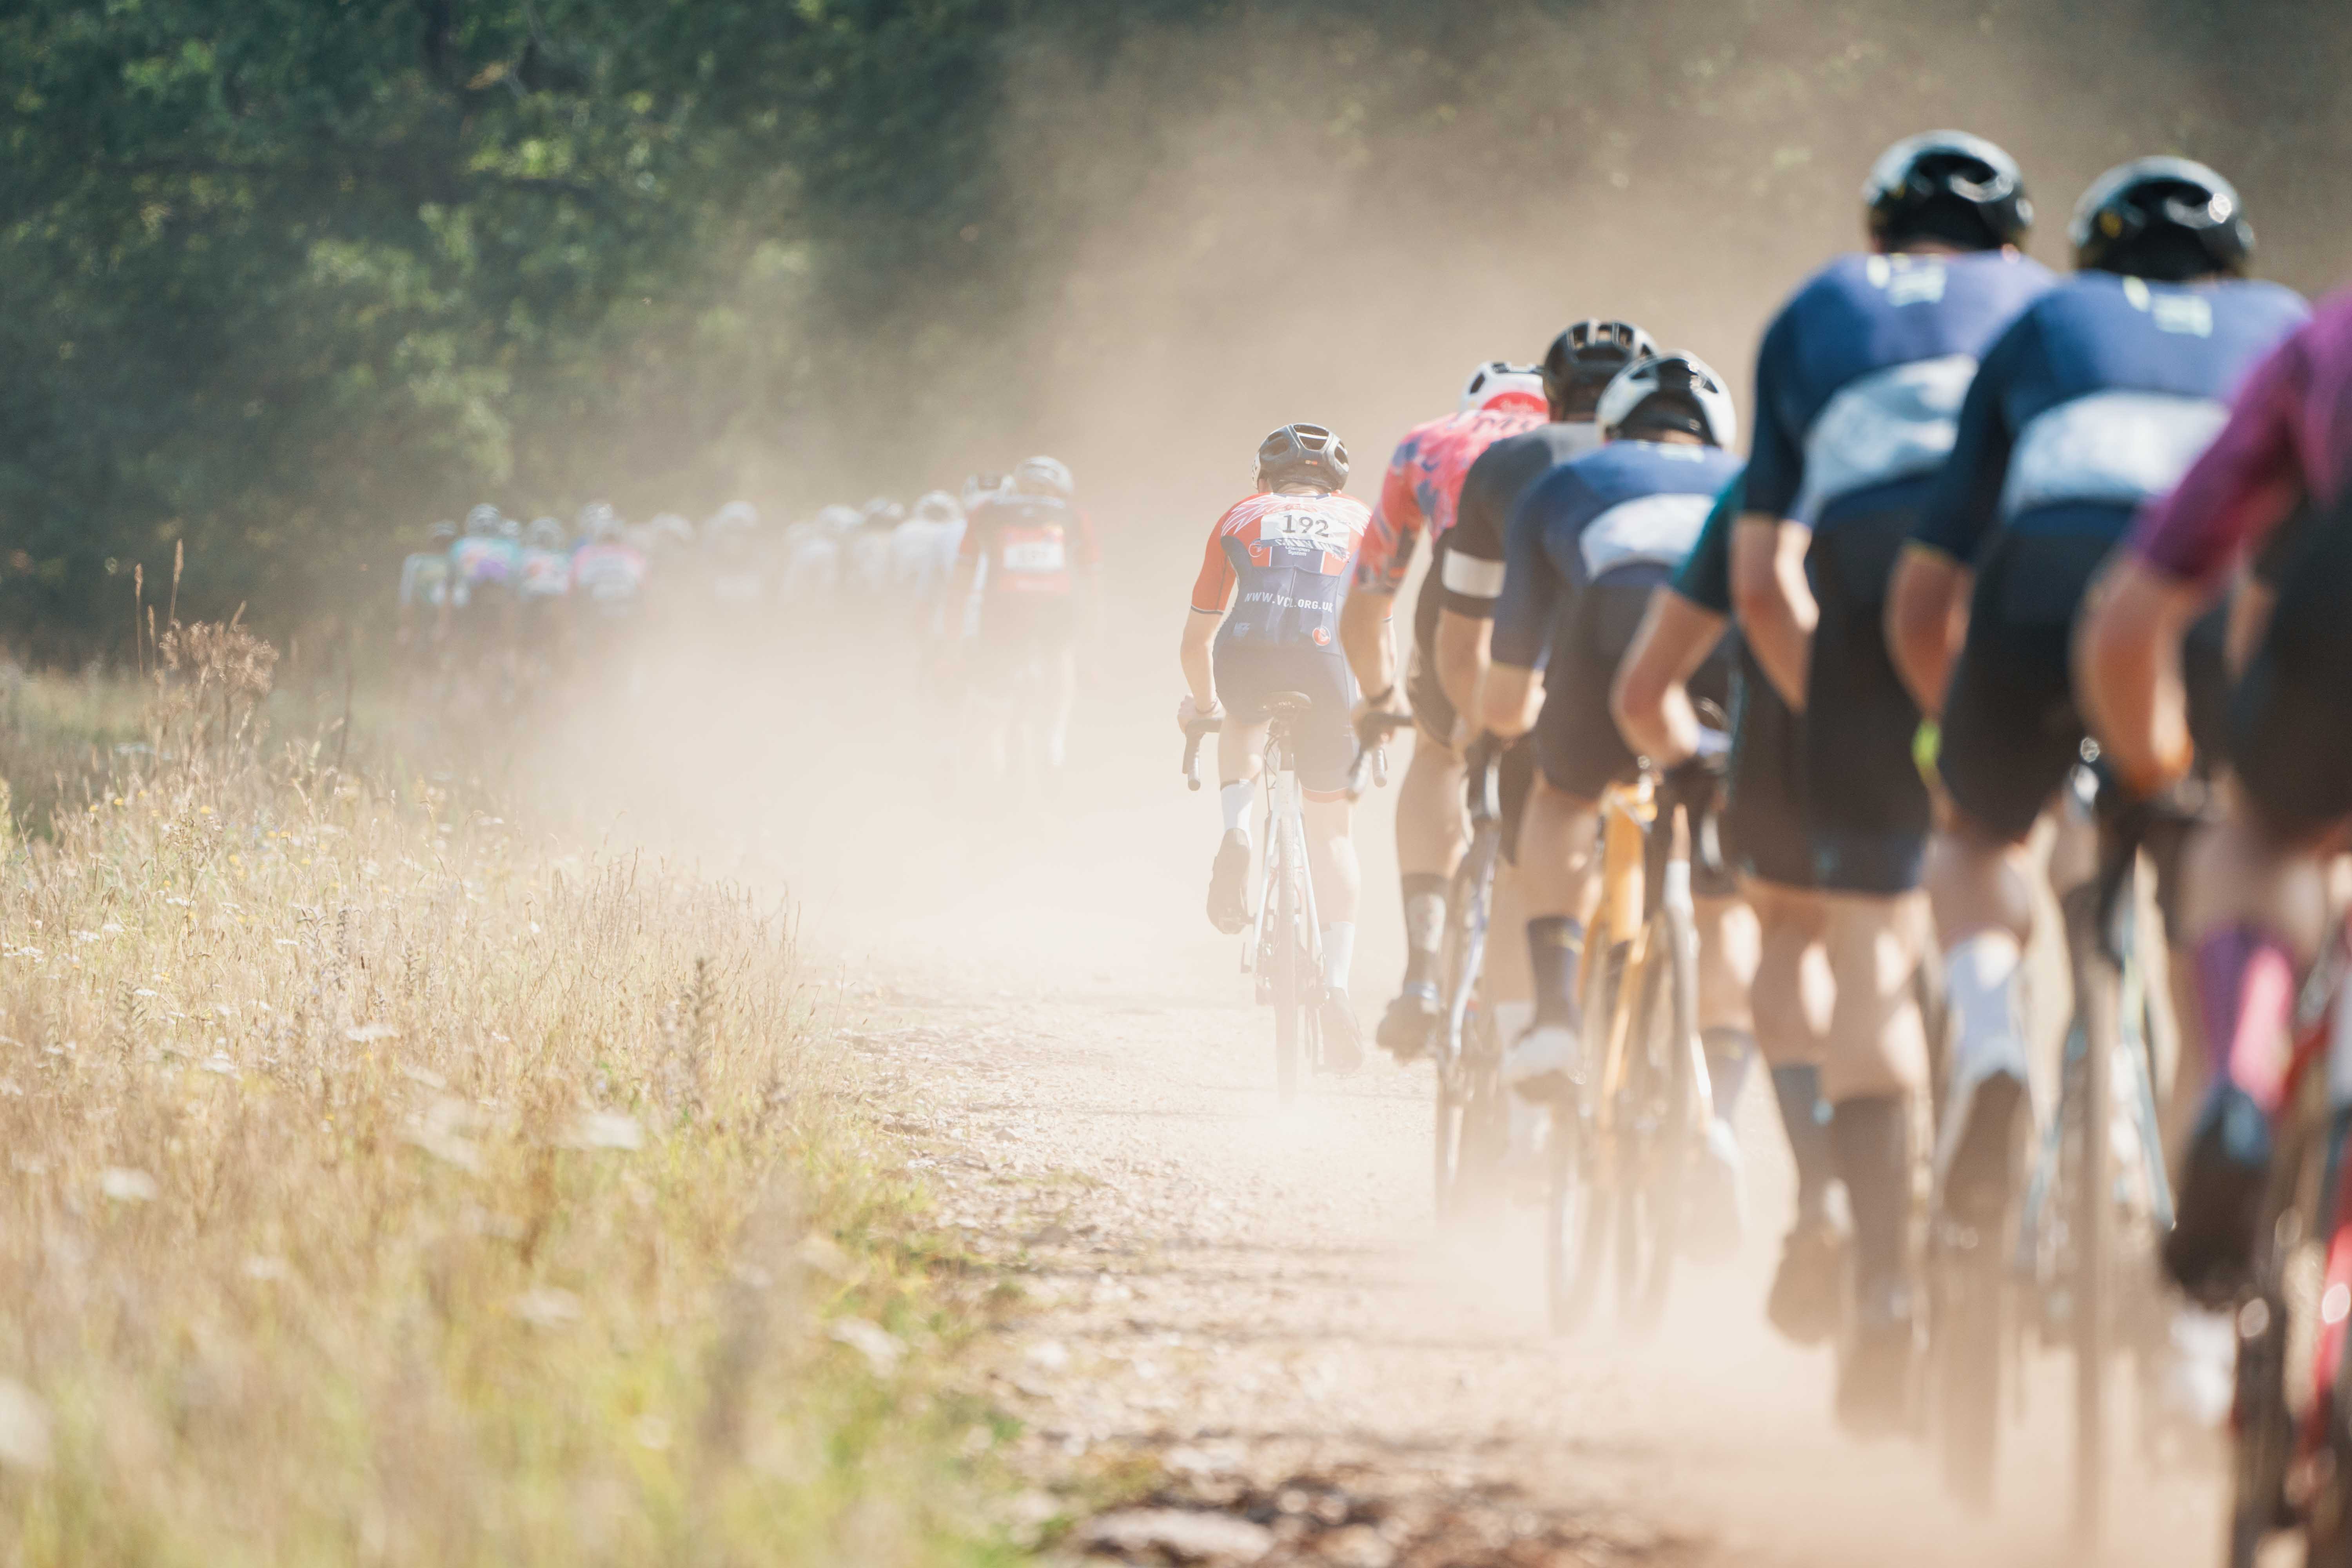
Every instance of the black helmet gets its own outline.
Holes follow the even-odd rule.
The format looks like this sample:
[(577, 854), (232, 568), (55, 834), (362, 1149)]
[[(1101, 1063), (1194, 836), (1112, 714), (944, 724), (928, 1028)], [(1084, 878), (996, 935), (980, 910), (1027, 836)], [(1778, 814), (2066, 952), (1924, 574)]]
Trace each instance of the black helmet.
[(1317, 425), (1298, 423), (1279, 427), (1262, 441), (1257, 453), (1257, 487), (1268, 491), (1288, 483), (1313, 483), (1334, 491), (1343, 489), (1349, 472), (1349, 460), (1344, 445), (1331, 430)]
[(1875, 242), (1891, 247), (1910, 239), (1931, 238), (1975, 249), (1990, 249), (2019, 242), (2032, 226), (2033, 209), (2016, 163), (1995, 143), (1965, 132), (1943, 130), (1909, 137), (1889, 148), (1873, 167), (1863, 191), (1870, 235)]
[(2201, 163), (2174, 157), (2144, 157), (2112, 169), (2094, 182), (2077, 204), (2070, 231), (2078, 269), (2106, 271), (2162, 281), (2179, 281), (2213, 273), (2242, 274), (2251, 259), (2255, 239), (2234, 188), (2215, 171)]
[(1555, 411), (1571, 417), (1590, 417), (1602, 389), (1617, 373), (1636, 361), (1657, 353), (1657, 345), (1643, 329), (1625, 321), (1589, 319), (1567, 328), (1553, 342), (1543, 359), (1541, 372), (1546, 396)]

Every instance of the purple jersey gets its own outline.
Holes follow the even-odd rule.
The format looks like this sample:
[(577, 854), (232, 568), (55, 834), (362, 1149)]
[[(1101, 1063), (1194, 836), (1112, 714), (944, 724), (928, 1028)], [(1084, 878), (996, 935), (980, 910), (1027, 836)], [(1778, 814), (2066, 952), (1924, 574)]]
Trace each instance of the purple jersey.
[(2352, 453), (2352, 292), (2336, 296), (2250, 373), (2224, 427), (2170, 493), (2149, 504), (2137, 521), (2132, 546), (2144, 561), (2168, 577), (2209, 584), (2262, 542), (2282, 521), (2307, 502), (2326, 507), (2341, 498)]

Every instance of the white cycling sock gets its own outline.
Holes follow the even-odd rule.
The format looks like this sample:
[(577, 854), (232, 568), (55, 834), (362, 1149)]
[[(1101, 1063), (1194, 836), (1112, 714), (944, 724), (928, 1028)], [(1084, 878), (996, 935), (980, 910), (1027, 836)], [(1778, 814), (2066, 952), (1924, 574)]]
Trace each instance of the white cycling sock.
[(1247, 837), (1247, 816), (1255, 794), (1254, 786), (1249, 781), (1223, 784), (1220, 793), (1220, 801), (1226, 833), (1239, 832)]
[(1343, 992), (1348, 989), (1356, 929), (1353, 921), (1326, 923), (1321, 929), (1324, 963), (1324, 983), (1327, 990)]
[[(2015, 1039), (2019, 1032), (2016, 989), (2022, 962), (2019, 941), (2006, 931), (1979, 931), (1957, 943), (1947, 952), (1945, 982), (1948, 1004), (1956, 1022), (1956, 1068), (1986, 1049), (1989, 1042)], [(2015, 1052), (2022, 1041), (2000, 1048)]]

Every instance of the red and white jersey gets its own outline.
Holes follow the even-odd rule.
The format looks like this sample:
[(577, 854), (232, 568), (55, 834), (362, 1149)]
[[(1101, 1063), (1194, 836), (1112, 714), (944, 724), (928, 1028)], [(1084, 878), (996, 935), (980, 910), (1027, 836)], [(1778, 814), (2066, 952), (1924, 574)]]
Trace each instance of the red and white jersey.
[(958, 546), (961, 558), (977, 562), (976, 591), (990, 599), (1003, 595), (1068, 597), (1080, 586), (1079, 573), (1099, 564), (1099, 552), (1090, 521), (1075, 506), (1055, 498), (1006, 492), (989, 497), (972, 509)]
[(1433, 545), (1453, 527), (1465, 479), (1477, 458), (1496, 442), (1545, 424), (1548, 416), (1540, 405), (1515, 396), (1475, 410), (1454, 414), (1415, 426), (1396, 447), (1355, 574), (1356, 585), (1391, 594), (1401, 586), (1411, 566), (1417, 541), (1425, 531)]
[(1344, 494), (1293, 495), (1262, 492), (1230, 508), (1212, 531), (1190, 603), (1197, 613), (1218, 614), (1232, 601), (1232, 612), (1219, 636), (1225, 640), (1257, 644), (1336, 646), (1338, 613), (1350, 563), (1366, 540), (1371, 514), (1362, 502)]

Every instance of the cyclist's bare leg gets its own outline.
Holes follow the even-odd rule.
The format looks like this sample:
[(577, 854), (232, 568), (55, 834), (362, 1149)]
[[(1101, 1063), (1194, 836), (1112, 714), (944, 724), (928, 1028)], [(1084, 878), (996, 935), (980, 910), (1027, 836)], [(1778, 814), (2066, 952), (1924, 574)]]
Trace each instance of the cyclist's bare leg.
[(1559, 790), (1539, 773), (1526, 808), (1519, 837), (1520, 889), (1527, 911), (1526, 930), (1534, 1012), (1533, 1027), (1512, 1045), (1504, 1068), (1507, 1082), (1529, 1098), (1556, 1097), (1566, 1091), (1576, 1067), (1581, 1017), (1578, 990), (1585, 930), (1600, 898), (1598, 804)]
[(1239, 933), (1251, 921), (1246, 890), (1251, 857), (1250, 819), (1257, 794), (1256, 782), (1263, 773), (1270, 725), (1261, 722), (1249, 725), (1229, 724), (1216, 735), (1223, 834), (1213, 868), (1207, 911), (1213, 923), (1229, 934)]
[(1395, 828), (1407, 949), (1405, 971), (1398, 997), (1391, 1003), (1379, 1030), (1380, 1043), (1404, 1060), (1423, 1049), (1440, 1010), (1438, 989), (1452, 880), (1467, 844), (1467, 825), (1463, 805), (1464, 765), (1460, 755), (1424, 728), (1416, 730), (1412, 755), (1399, 789)]
[(1927, 1075), (1926, 1037), (1914, 982), (1927, 936), (1925, 909), (1916, 895), (1892, 899), (1844, 893), (1822, 894), (1823, 943), (1835, 985), (1824, 1048), (1824, 1089), (1832, 1103), (1857, 1097), (1906, 1095), (1925, 1086)]
[(1834, 988), (1823, 940), (1829, 916), (1819, 891), (1748, 878), (1743, 888), (1759, 919), (1760, 948), (1751, 1002), (1759, 1050), (1767, 1064), (1796, 1176), (1796, 1212), (1768, 1302), (1768, 1314), (1777, 1328), (1801, 1344), (1817, 1343), (1833, 1332), (1841, 1312), (1839, 1285), (1843, 1274), (1844, 1246), (1827, 1215), (1827, 1194), (1838, 1173), (1829, 1104), (1821, 1089)]
[[(1936, 1148), (1936, 1171), (1946, 1205), (1966, 1207), (2006, 1201), (2010, 1164), (2007, 1155), (2012, 1121), (2026, 1110), (2032, 1077), (2022, 981), (2025, 949), (2032, 935), (2040, 896), (2035, 884), (2047, 881), (2029, 841), (2013, 841), (1952, 808), (1928, 844), (1924, 877), (1943, 951), (1946, 995), (1953, 1024), (1946, 1097)], [(2071, 877), (2078, 851), (2072, 847), (2064, 858)]]
[(1756, 1052), (1751, 989), (1761, 954), (1757, 916), (1738, 897), (1700, 897), (1695, 900), (1694, 919), (1697, 939), (1697, 1018), (1707, 1064), (1712, 1112), (1699, 1173), (1693, 1241), (1703, 1252), (1721, 1256), (1737, 1247), (1742, 1231), (1741, 1161), (1734, 1121), (1737, 1103)]
[(1323, 959), (1325, 1062), (1339, 1072), (1352, 1071), (1360, 1058), (1359, 1026), (1349, 994), (1361, 873), (1352, 837), (1352, 804), (1343, 793), (1327, 796), (1309, 792), (1304, 800), (1302, 813), (1315, 895)]
[(2297, 976), (2317, 953), (2328, 916), (2327, 855), (2341, 833), (2300, 840), (2271, 831), (2234, 789), (2229, 789), (2220, 820), (2188, 848), (2184, 868), (2182, 923), (2198, 1013), (2210, 1061), (2183, 1166), (2176, 1226), (2164, 1245), (2167, 1268), (2193, 1294), (2218, 1296), (2231, 1289), (2246, 1271), (2270, 1160), (2270, 1122), (2279, 1108)]

